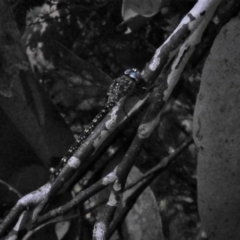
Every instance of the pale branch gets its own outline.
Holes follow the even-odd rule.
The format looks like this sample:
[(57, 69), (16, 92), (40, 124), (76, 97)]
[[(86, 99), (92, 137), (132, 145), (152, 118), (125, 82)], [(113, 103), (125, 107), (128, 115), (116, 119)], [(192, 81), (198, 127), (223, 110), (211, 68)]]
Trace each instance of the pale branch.
[(153, 57), (148, 65), (144, 69), (142, 73), (143, 78), (148, 82), (152, 82), (158, 77), (161, 72), (168, 64), (176, 54), (178, 50), (187, 39), (198, 27), (204, 19), (206, 15), (214, 9), (219, 4), (221, 0), (199, 0), (191, 10), (182, 20), (178, 26), (174, 31), (162, 45), (156, 51)]
[(38, 217), (37, 224), (41, 224), (51, 219), (61, 215), (65, 214), (75, 207), (81, 203), (82, 203), (109, 185), (115, 182), (116, 178), (116, 168), (114, 171), (110, 173), (106, 176), (92, 185), (88, 188), (78, 193), (72, 200), (58, 208), (50, 211), (42, 216)]
[[(30, 193), (21, 198), (11, 210), (8, 214), (3, 221), (0, 226), (0, 235), (2, 236), (6, 233), (9, 228), (13, 227), (13, 226), (19, 218), (19, 222), (20, 220), (19, 216), (28, 208), (32, 207), (36, 205), (40, 202), (44, 200), (45, 196), (46, 197), (50, 190), (50, 184), (48, 183), (46, 184), (37, 190)], [(20, 225), (20, 223), (17, 223), (15, 227), (18, 229), (17, 225)]]
[(21, 224), (25, 216), (26, 212), (27, 211), (23, 211), (20, 216), (17, 222), (14, 227), (8, 234), (4, 239), (5, 240), (17, 240), (18, 238), (19, 231), (21, 230)]
[(182, 45), (179, 50), (177, 55), (172, 63), (170, 72), (167, 77), (167, 80), (169, 87), (165, 92), (165, 100), (169, 99), (170, 96), (180, 77), (188, 61), (195, 49), (196, 45), (200, 43), (203, 33), (208, 25), (210, 20), (211, 20), (216, 9), (221, 0), (218, 0), (205, 14), (205, 16), (201, 23), (199, 24), (193, 32), (186, 40)]
[(156, 177), (158, 175), (153, 175), (145, 179), (144, 179), (134, 191), (125, 201), (125, 205), (121, 210), (121, 211), (113, 221), (108, 230), (106, 235), (106, 239), (110, 239), (112, 235), (116, 230), (121, 223), (123, 222), (125, 218), (136, 202), (139, 197), (142, 193), (151, 183)]
[(149, 107), (142, 120), (140, 124), (136, 135), (133, 141), (123, 159), (121, 163), (118, 165), (116, 173), (117, 178), (112, 186), (112, 188), (109, 199), (102, 213), (102, 215), (98, 222), (95, 224), (93, 232), (93, 240), (107, 239), (106, 238), (107, 231), (111, 220), (118, 205), (121, 193), (123, 192), (126, 180), (129, 173), (134, 163), (134, 161), (137, 157), (140, 151), (141, 151), (141, 147), (145, 141), (151, 134), (158, 124), (160, 119), (160, 111), (163, 107), (165, 103), (163, 99), (163, 89), (165, 89), (165, 84), (161, 84), (158, 88), (152, 103)]

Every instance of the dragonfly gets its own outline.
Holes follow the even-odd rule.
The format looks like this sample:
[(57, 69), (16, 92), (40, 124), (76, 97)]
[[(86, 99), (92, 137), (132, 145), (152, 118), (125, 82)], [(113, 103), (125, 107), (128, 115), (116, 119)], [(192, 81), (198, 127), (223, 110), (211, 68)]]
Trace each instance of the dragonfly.
[(139, 71), (137, 69), (133, 68), (134, 69), (127, 69), (122, 76), (114, 80), (112, 84), (110, 85), (109, 90), (107, 94), (108, 95), (108, 99), (105, 105), (92, 121), (89, 125), (86, 126), (78, 138), (75, 142), (69, 149), (66, 155), (61, 159), (60, 163), (55, 170), (50, 179), (53, 181), (58, 176), (62, 169), (66, 164), (73, 154), (81, 145), (88, 136), (93, 132), (95, 128), (103, 119), (107, 114), (117, 103), (122, 97), (129, 95), (133, 91), (137, 84), (141, 83), (141, 75)]
[[(69, 149), (65, 155), (61, 158), (60, 162), (51, 175), (49, 180), (54, 181), (73, 154), (81, 145), (88, 136), (93, 132), (95, 128), (122, 97), (131, 94), (135, 87), (141, 86), (142, 80), (140, 71), (135, 68), (127, 69), (122, 76), (113, 80), (106, 74), (97, 69), (87, 62), (79, 58), (69, 50), (59, 43), (55, 42), (42, 43), (38, 43), (35, 49), (28, 49), (27, 51), (32, 68), (38, 76), (36, 76), (42, 80), (43, 86), (48, 84), (49, 80), (53, 85), (50, 91), (50, 95), (56, 95), (52, 102), (68, 105), (73, 103), (65, 102), (68, 97), (68, 93), (73, 99), (76, 94), (77, 98), (74, 100), (78, 103), (83, 100), (94, 98), (96, 99), (108, 97), (105, 104), (99, 112), (93, 119), (83, 130), (77, 138), (73, 145)], [(62, 96), (62, 101), (59, 95)], [(82, 96), (79, 99), (78, 96)]]

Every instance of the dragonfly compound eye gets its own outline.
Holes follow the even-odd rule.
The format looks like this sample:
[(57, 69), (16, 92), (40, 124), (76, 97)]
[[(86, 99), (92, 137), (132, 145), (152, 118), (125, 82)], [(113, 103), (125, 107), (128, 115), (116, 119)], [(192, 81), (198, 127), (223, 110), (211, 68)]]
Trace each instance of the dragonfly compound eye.
[(132, 79), (133, 79), (137, 82), (139, 82), (141, 78), (141, 74), (140, 73), (137, 69), (133, 68), (134, 69), (129, 69), (125, 70), (124, 74), (128, 76)]

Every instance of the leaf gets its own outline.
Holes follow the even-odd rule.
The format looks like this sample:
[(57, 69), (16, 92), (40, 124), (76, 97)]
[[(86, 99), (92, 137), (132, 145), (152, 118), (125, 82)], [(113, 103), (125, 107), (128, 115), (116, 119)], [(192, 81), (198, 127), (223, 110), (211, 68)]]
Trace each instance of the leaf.
[(125, 21), (138, 15), (140, 15), (146, 17), (151, 17), (157, 13), (160, 7), (162, 0), (125, 0), (123, 1), (122, 10), (122, 16), (124, 20)]
[(120, 31), (122, 31), (126, 29), (126, 27), (127, 25), (127, 30), (125, 32), (125, 34), (129, 34), (133, 31), (135, 31), (137, 30), (147, 22), (150, 19), (140, 15), (135, 15), (137, 16), (132, 17), (127, 20), (122, 22), (121, 24), (117, 26), (117, 30)]
[(240, 83), (239, 79), (240, 73), (240, 19), (236, 18), (227, 24), (221, 31), (214, 43), (209, 56), (205, 63), (202, 75), (202, 80), (194, 114), (194, 139), (199, 149), (198, 160), (198, 197), (199, 211), (203, 228), (206, 232), (209, 239), (214, 240), (223, 240), (227, 239), (236, 240), (240, 239), (240, 232), (239, 228), (240, 216), (240, 207), (239, 203), (240, 195), (240, 166), (239, 162), (240, 150), (240, 105)]
[(151, 17), (157, 13), (160, 7), (162, 0), (148, 0), (150, 1), (144, 0), (139, 1), (137, 0), (125, 0), (123, 1), (122, 10), (122, 16), (124, 20), (121, 24), (116, 27), (120, 31), (125, 30), (125, 29), (127, 25), (127, 28), (124, 34), (128, 34), (132, 32), (137, 30), (146, 23), (149, 19)]
[(62, 240), (65, 235), (69, 229), (70, 225), (70, 222), (68, 221), (63, 221), (65, 222), (60, 222), (55, 225), (55, 230), (57, 237), (58, 240)]
[[(128, 235), (130, 240), (144, 240), (142, 239), (154, 240), (158, 239), (159, 240), (164, 239), (162, 231), (162, 224), (160, 216), (159, 211), (155, 198), (151, 189), (147, 187), (140, 196), (131, 210), (127, 216), (125, 222), (125, 234)], [(127, 184), (130, 184), (140, 176), (141, 176), (141, 173), (135, 166), (131, 171), (127, 180)], [(134, 190), (138, 186), (132, 188), (125, 192), (123, 196), (124, 201)]]

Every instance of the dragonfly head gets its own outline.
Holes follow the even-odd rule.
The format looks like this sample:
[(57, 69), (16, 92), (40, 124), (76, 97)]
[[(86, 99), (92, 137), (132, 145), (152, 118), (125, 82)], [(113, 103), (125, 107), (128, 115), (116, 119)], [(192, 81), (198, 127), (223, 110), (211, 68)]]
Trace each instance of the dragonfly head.
[(135, 68), (131, 68), (133, 69), (129, 69), (125, 70), (124, 74), (132, 79), (137, 82), (137, 83), (141, 81), (141, 75), (140, 71)]

